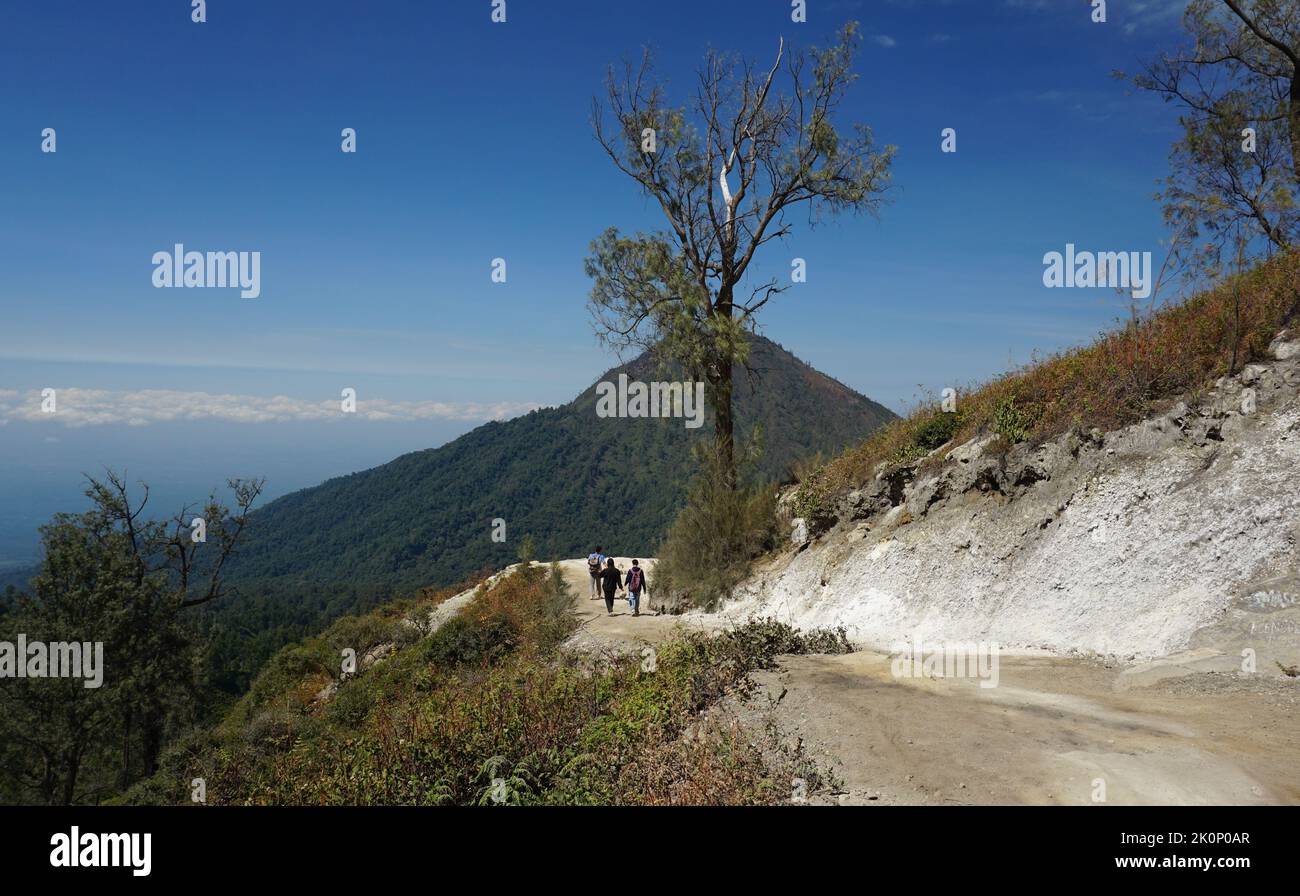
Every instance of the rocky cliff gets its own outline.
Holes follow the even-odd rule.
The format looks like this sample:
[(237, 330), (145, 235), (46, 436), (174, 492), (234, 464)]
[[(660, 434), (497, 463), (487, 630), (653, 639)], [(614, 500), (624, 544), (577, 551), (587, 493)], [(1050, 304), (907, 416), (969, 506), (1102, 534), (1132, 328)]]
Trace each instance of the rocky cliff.
[(1300, 332), (1292, 328), (1273, 340), (1266, 363), (1252, 364), (1199, 395), (1187, 395), (1159, 415), (1115, 432), (1071, 431), (1047, 443), (1004, 447), (988, 436), (942, 447), (914, 463), (880, 466), (868, 487), (843, 494), (815, 516), (794, 518), (794, 489), (781, 496), (791, 545), (764, 564), (722, 612), (734, 618), (769, 615), (802, 627), (844, 625), (855, 640), (884, 650), (919, 633), (929, 640), (995, 641), (1006, 646), (1146, 659), (1191, 649), (1235, 666), (1248, 646), (1261, 666), (1294, 665), (1300, 656)]

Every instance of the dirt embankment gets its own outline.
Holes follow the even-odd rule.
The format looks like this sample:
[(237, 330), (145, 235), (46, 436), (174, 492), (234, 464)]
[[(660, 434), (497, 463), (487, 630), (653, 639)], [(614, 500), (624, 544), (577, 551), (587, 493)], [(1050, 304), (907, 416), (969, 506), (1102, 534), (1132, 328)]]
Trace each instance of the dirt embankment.
[[(769, 615), (802, 628), (842, 624), (857, 641), (887, 652), (919, 630), (934, 639), (995, 641), (1010, 646), (1148, 660), (1192, 647), (1212, 647), (1198, 633), (1236, 614), (1237, 628), (1260, 620), (1262, 595), (1280, 595), (1282, 603), (1300, 601), (1300, 332), (1281, 336), (1271, 347), (1277, 360), (1223, 379), (1194, 405), (1181, 401), (1161, 416), (1113, 433), (1068, 434), (1043, 445), (1020, 445), (1007, 454), (994, 451), (988, 438), (939, 449), (926, 463), (882, 470), (870, 486), (845, 496), (828, 516), (829, 530), (805, 534), (808, 521), (793, 521), (798, 542), (759, 570), (722, 615), (735, 620)], [(1248, 630), (1262, 667), (1300, 662), (1300, 638), (1263, 637)], [(1227, 631), (1234, 655), (1241, 639)]]
[[(1209, 804), (1300, 803), (1300, 679), (1289, 675), (1300, 663), (1300, 331), (1273, 343), (1273, 360), (1222, 380), (1194, 405), (1182, 401), (1161, 416), (1118, 432), (1073, 435), (999, 456), (980, 441), (943, 449), (925, 467), (887, 471), (820, 521), (792, 520), (793, 544), (765, 565), (712, 624), (768, 615), (800, 627), (844, 626), (867, 650), (844, 657), (785, 657), (780, 671), (760, 673), (756, 695), (728, 708), (753, 727), (770, 724), (834, 769), (841, 785), (811, 799), (852, 803)], [(918, 636), (931, 645), (1001, 645), (997, 686), (981, 687), (978, 678), (900, 676), (893, 660)]]

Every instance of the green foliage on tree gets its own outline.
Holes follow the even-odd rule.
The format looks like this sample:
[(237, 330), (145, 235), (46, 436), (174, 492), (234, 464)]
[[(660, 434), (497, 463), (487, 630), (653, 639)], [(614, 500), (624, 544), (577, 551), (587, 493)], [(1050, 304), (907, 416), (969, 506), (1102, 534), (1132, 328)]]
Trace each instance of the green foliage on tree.
[(1171, 172), (1161, 193), (1167, 221), (1175, 233), (1175, 257), (1193, 275), (1223, 276), (1242, 238), (1259, 250), (1285, 250), (1295, 245), (1300, 229), (1300, 210), (1296, 202), (1300, 171), (1300, 4), (1297, 0), (1191, 0), (1183, 17), (1189, 44), (1153, 60), (1133, 81), (1140, 88), (1154, 92), (1180, 107), (1183, 135), (1171, 148)]
[[(43, 558), (30, 586), (0, 618), (0, 641), (52, 644), (74, 642), (103, 645), (99, 687), (86, 687), (86, 677), (0, 678), (0, 798), (5, 802), (53, 804), (94, 803), (155, 770), (166, 738), (195, 719), (201, 710), (200, 641), (183, 611), (218, 600), (223, 592), (223, 568), (244, 536), (247, 512), (261, 491), (262, 482), (230, 480), (235, 512), (212, 499), (195, 513), (186, 507), (168, 522), (145, 519), (148, 489), (135, 505), (122, 478), (111, 471), (103, 481), (91, 478), (86, 493), (92, 509), (80, 514), (59, 514), (41, 530)], [(192, 524), (197, 516), (207, 531), (200, 533)]]
[(674, 107), (647, 51), (638, 65), (609, 70), (605, 101), (592, 101), (595, 135), (611, 160), (665, 214), (667, 229), (628, 236), (611, 227), (593, 242), (585, 268), (593, 283), (589, 305), (598, 337), (619, 351), (634, 347), (651, 349), (682, 365), (691, 377), (705, 382), (715, 419), (716, 455), (727, 487), (735, 485), (733, 386), (736, 367), (748, 364), (749, 339), (762, 307), (788, 288), (775, 278), (755, 283), (747, 275), (760, 248), (793, 232), (788, 214), (802, 205), (812, 219), (848, 211), (876, 211), (882, 203), (895, 148), (878, 149), (869, 127), (837, 123), (841, 104), (855, 79), (851, 65), (860, 40), (856, 24), (847, 24), (830, 47), (787, 52), (783, 40), (770, 69), (712, 49), (706, 56), (693, 98)]

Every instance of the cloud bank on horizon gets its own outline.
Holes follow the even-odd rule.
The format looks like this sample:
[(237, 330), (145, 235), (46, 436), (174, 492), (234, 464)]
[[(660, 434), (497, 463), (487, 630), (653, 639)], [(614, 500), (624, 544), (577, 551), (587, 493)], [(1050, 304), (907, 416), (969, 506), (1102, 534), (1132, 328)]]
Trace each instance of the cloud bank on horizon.
[(127, 391), (100, 390), (73, 387), (48, 390), (0, 390), (0, 426), (13, 421), (58, 423), (68, 427), (107, 425), (145, 426), (154, 423), (189, 421), (214, 421), (241, 423), (325, 422), (355, 418), (371, 422), (410, 422), (436, 420), (483, 422), (510, 418), (543, 407), (537, 402), (492, 402), (397, 401), (378, 398), (355, 398), (354, 410), (344, 411), (348, 399), (301, 399), (282, 395), (262, 396), (154, 389)]

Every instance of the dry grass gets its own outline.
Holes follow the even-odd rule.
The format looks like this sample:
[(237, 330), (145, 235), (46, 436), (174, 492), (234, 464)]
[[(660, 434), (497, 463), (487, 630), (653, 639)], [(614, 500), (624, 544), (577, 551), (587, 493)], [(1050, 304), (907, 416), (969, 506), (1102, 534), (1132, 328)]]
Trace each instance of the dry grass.
[(477, 586), (495, 573), (496, 569), (486, 568), (474, 573), (457, 584), (441, 588), (431, 587), (422, 588), (417, 591), (415, 599), (416, 605), (424, 608), (431, 609), (451, 598)]
[(811, 475), (809, 484), (822, 493), (860, 486), (870, 480), (879, 464), (913, 460), (933, 450), (935, 434), (950, 435), (955, 445), (980, 434), (997, 433), (1005, 443), (1045, 440), (1072, 429), (1116, 430), (1161, 410), (1179, 396), (1195, 396), (1220, 376), (1239, 371), (1244, 364), (1262, 357), (1272, 338), (1300, 308), (1300, 254), (1294, 253), (1270, 261), (1184, 303), (1163, 308), (1144, 320), (1102, 335), (1094, 344), (1042, 359), (959, 395), (956, 414), (946, 414), (931, 404), (882, 429), (859, 447), (851, 449)]

